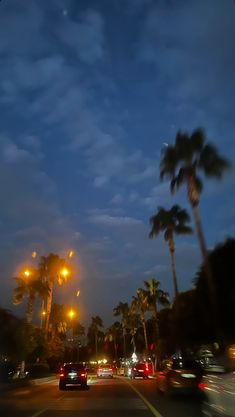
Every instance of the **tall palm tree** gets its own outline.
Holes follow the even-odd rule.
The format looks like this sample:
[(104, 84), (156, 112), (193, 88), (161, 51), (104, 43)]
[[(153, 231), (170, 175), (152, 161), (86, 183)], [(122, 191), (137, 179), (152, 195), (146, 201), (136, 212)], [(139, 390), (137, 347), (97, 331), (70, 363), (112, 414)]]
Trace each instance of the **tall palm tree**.
[(47, 336), (49, 329), (49, 325), (52, 305), (53, 299), (53, 290), (55, 282), (58, 282), (59, 285), (62, 285), (67, 279), (67, 275), (61, 273), (65, 267), (66, 263), (64, 259), (60, 258), (57, 254), (50, 253), (47, 257), (42, 256), (39, 265), (39, 270), (40, 276), (43, 282), (47, 282), (49, 289), (49, 293), (47, 297), (46, 310), (46, 314), (45, 333)]
[(115, 360), (117, 361), (118, 357), (117, 351), (118, 349), (118, 342), (117, 344), (118, 338), (119, 336), (122, 331), (122, 326), (120, 322), (117, 321), (107, 328), (105, 336), (105, 340), (113, 343), (114, 353)]
[(160, 166), (160, 178), (168, 177), (171, 181), (170, 187), (173, 194), (181, 185), (186, 184), (187, 188), (188, 199), (191, 205), (203, 260), (205, 261), (207, 257), (207, 248), (200, 217), (199, 205), (201, 192), (203, 187), (202, 181), (198, 174), (201, 173), (206, 177), (213, 177), (220, 180), (223, 177), (224, 171), (230, 167), (230, 163), (220, 155), (215, 147), (206, 141), (206, 137), (203, 129), (199, 128), (194, 130), (191, 136), (186, 133), (179, 131), (176, 136), (175, 144), (166, 146), (163, 150)]
[(27, 296), (26, 316), (26, 320), (28, 323), (32, 323), (33, 311), (36, 296), (38, 296), (42, 299), (48, 296), (49, 292), (49, 287), (47, 283), (42, 281), (38, 275), (36, 270), (30, 273), (30, 277), (27, 278), (19, 277), (14, 278), (17, 282), (17, 286), (14, 290), (13, 299), (13, 304), (17, 305), (22, 303), (23, 299)]
[(190, 220), (190, 217), (185, 209), (180, 208), (178, 205), (174, 205), (170, 210), (166, 210), (159, 206), (156, 214), (150, 218), (151, 230), (149, 234), (149, 238), (157, 237), (160, 232), (164, 232), (164, 238), (168, 245), (171, 258), (171, 262), (174, 292), (176, 298), (179, 292), (176, 272), (175, 259), (175, 249), (174, 234), (180, 235), (181, 234), (188, 234), (192, 233), (192, 229), (188, 224)]
[(144, 333), (145, 349), (147, 353), (149, 349), (148, 346), (148, 342), (146, 326), (145, 315), (146, 312), (149, 311), (149, 304), (148, 295), (147, 291), (141, 288), (140, 287), (137, 291), (136, 296), (132, 296), (131, 311), (134, 313), (139, 314), (140, 318), (143, 328)]
[(156, 329), (157, 347), (159, 344), (159, 336), (158, 315), (158, 305), (165, 307), (169, 305), (169, 296), (167, 292), (163, 291), (160, 287), (161, 283), (154, 278), (144, 281), (148, 295), (148, 299), (149, 307), (153, 312), (154, 317), (156, 325)]
[(126, 332), (128, 320), (128, 317), (130, 309), (128, 303), (124, 303), (120, 302), (113, 310), (113, 314), (115, 317), (120, 316), (121, 316), (121, 321), (123, 333), (123, 350), (124, 360), (126, 357)]
[(103, 322), (100, 316), (93, 316), (91, 319), (91, 325), (89, 326), (88, 333), (93, 336), (94, 336), (95, 341), (95, 345), (96, 361), (98, 358), (98, 337), (100, 332), (100, 328), (103, 328)]

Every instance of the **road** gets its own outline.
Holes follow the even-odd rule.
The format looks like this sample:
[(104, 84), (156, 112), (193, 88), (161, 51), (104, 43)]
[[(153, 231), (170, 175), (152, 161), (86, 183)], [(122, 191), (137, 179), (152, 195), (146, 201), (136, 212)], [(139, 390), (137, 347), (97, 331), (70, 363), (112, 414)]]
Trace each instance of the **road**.
[(147, 380), (138, 379), (131, 381), (126, 378), (115, 377), (112, 379), (103, 379), (99, 380), (95, 377), (90, 377), (88, 381), (88, 389), (84, 391), (79, 388), (75, 387), (70, 388), (65, 391), (59, 391), (58, 386), (58, 380), (54, 379), (46, 383), (44, 382), (8, 391), (1, 395), (0, 400), (0, 415), (4, 417), (74, 417), (79, 414), (82, 417), (190, 417), (201, 417), (200, 406), (200, 401), (197, 399), (177, 398), (179, 399), (169, 399), (161, 395), (156, 392), (156, 381), (153, 379)]

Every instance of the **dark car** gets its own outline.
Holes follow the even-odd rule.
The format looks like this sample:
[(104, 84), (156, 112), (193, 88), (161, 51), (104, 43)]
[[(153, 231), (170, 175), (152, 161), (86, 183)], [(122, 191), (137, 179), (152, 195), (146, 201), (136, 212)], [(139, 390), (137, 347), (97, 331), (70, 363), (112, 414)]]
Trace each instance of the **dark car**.
[(162, 363), (162, 369), (157, 372), (157, 387), (159, 391), (170, 395), (178, 393), (195, 393), (199, 392), (199, 385), (202, 378), (203, 372), (199, 362), (193, 359), (184, 359), (181, 358), (177, 359), (173, 359), (167, 360)]
[(68, 385), (80, 385), (84, 390), (87, 386), (87, 371), (84, 365), (83, 364), (75, 363), (71, 363), (67, 364), (64, 364), (60, 369), (59, 389), (62, 390), (66, 389), (67, 384)]
[(150, 365), (146, 362), (141, 362), (133, 365), (132, 366), (130, 370), (130, 378), (134, 379), (134, 378), (138, 377), (142, 377), (144, 379), (148, 379), (149, 375), (150, 375), (151, 371)]

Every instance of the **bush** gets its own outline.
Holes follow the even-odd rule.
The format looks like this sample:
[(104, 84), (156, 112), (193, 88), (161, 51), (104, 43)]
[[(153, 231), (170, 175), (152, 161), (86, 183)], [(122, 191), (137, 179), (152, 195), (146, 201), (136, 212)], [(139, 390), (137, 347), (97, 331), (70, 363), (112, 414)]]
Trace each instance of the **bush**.
[(48, 365), (49, 364), (43, 363), (39, 363), (37, 364), (33, 364), (27, 367), (27, 371), (29, 372), (29, 377), (32, 378), (36, 378), (45, 377), (50, 375), (50, 369)]

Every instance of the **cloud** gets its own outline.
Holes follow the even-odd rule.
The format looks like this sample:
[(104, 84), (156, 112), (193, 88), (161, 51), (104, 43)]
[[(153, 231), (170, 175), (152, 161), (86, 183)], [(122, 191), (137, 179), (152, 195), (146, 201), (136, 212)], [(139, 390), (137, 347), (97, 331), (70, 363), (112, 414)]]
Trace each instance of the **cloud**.
[(78, 56), (82, 62), (88, 64), (92, 64), (102, 59), (104, 54), (104, 45), (103, 24), (103, 20), (101, 16), (97, 11), (93, 10), (86, 10), (79, 21), (75, 22), (69, 19), (64, 19), (64, 21), (58, 29), (58, 36), (65, 44), (67, 48), (73, 49), (77, 52)]
[(40, 149), (40, 144), (37, 140), (37, 145), (35, 149), (36, 138), (34, 138), (34, 145), (32, 148), (32, 143), (27, 142), (27, 137), (22, 141), (20, 137), (17, 141), (5, 135), (0, 135), (0, 158), (3, 162), (10, 163), (18, 163), (22, 162), (31, 163), (37, 161), (42, 155)]
[(115, 194), (111, 200), (111, 204), (117, 204), (117, 205), (123, 202), (123, 197), (122, 195), (118, 193), (119, 194)]
[(139, 200), (139, 194), (137, 192), (133, 191), (132, 191), (129, 196), (129, 200), (132, 204), (133, 203)]
[(139, 59), (143, 62), (155, 65), (156, 77), (155, 88), (160, 90), (170, 116), (181, 121), (182, 125), (191, 127), (199, 124), (207, 126), (212, 119), (214, 125), (216, 118), (225, 117), (228, 121), (228, 114), (231, 115), (234, 102), (235, 86), (231, 83), (235, 69), (235, 57), (232, 50), (231, 39), (235, 38), (234, 13), (234, 2), (225, 2), (218, 0), (210, 1), (198, 0), (200, 1), (174, 2), (160, 1), (155, 7), (151, 7), (147, 14), (144, 27), (139, 45)]
[(102, 214), (98, 215), (98, 214), (91, 217), (90, 218), (90, 222), (99, 225), (101, 225), (109, 227), (130, 226), (134, 226), (141, 225), (142, 221), (141, 220), (126, 216), (121, 217), (117, 217), (111, 216), (107, 214)]
[(143, 198), (142, 203), (146, 207), (151, 210), (156, 209), (159, 205), (164, 206), (171, 204), (173, 204), (173, 201), (171, 193), (170, 194), (169, 184), (168, 182), (164, 182), (164, 183), (157, 184), (159, 185), (153, 187), (151, 191), (149, 196)]
[[(78, 58), (84, 63), (91, 64), (103, 58), (104, 50), (103, 19), (97, 10), (88, 9), (84, 10), (77, 19), (69, 13), (63, 14), (66, 6), (58, 7), (58, 2), (39, 2), (36, 0), (31, 0), (30, 4), (24, 2), (19, 6), (18, 0), (14, 0), (0, 7), (5, 10), (0, 17), (0, 51), (4, 52), (6, 51), (15, 53), (19, 56), (26, 56), (30, 54), (31, 56), (46, 55), (56, 49), (63, 48), (76, 53)], [(9, 30), (9, 27), (14, 28), (14, 30)], [(36, 48), (32, 49), (36, 44)]]

